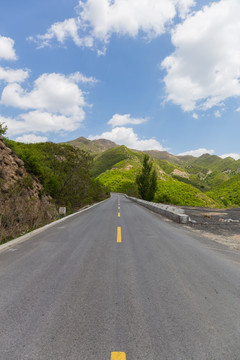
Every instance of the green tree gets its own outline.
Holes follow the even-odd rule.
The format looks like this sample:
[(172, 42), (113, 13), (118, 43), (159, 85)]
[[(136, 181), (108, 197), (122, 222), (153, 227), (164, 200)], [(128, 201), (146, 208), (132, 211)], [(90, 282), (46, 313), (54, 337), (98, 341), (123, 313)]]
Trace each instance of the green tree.
[(151, 168), (154, 166), (150, 160), (149, 155), (145, 154), (144, 156), (142, 169), (140, 174), (136, 176), (136, 182), (138, 189), (138, 191), (142, 199), (149, 201), (152, 201), (154, 197), (157, 187), (157, 177), (156, 170)]
[(4, 126), (4, 123), (0, 123), (0, 136), (4, 135), (7, 131), (7, 126)]

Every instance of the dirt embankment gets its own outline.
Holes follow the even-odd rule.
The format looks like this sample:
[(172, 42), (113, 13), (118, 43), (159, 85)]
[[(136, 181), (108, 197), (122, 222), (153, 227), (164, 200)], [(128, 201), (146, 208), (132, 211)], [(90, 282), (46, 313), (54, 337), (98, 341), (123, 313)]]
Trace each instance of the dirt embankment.
[(190, 222), (186, 225), (194, 231), (199, 232), (208, 237), (231, 248), (240, 250), (240, 208), (228, 209), (214, 209), (194, 207), (180, 207), (184, 209), (186, 214), (190, 216)]
[(26, 171), (23, 161), (16, 156), (11, 149), (6, 146), (2, 138), (0, 136), (0, 243), (3, 242), (20, 234), (50, 221), (56, 217), (57, 213), (55, 206), (52, 202), (50, 197), (46, 195), (40, 182)]

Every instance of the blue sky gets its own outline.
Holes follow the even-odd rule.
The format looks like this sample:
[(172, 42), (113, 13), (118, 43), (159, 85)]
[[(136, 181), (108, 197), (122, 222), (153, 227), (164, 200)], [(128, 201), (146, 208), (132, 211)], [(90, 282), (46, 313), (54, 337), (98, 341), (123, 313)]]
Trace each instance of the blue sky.
[(58, 142), (71, 140), (81, 136), (91, 139), (105, 138), (132, 148), (142, 150), (151, 149), (166, 150), (174, 154), (190, 154), (198, 156), (206, 152), (224, 157), (230, 155), (236, 159), (240, 158), (239, 138), (240, 128), (240, 44), (239, 40), (240, 26), (240, 0), (201, 1), (187, 0), (46, 0), (38, 1), (0, 0), (0, 121), (8, 126), (8, 137), (23, 142), (53, 141)]

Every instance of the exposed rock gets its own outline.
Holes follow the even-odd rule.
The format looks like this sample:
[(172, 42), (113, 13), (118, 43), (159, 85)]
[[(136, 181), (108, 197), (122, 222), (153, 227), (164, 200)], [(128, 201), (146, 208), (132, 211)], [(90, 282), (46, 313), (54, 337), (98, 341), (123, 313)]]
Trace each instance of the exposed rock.
[(57, 210), (50, 197), (45, 194), (43, 187), (38, 180), (27, 172), (24, 166), (24, 162), (15, 155), (12, 150), (5, 145), (2, 138), (0, 136), (0, 231), (0, 242), (3, 242), (20, 234), (45, 223), (49, 222), (55, 218), (57, 214)]
[(187, 178), (187, 180), (190, 176), (189, 174), (183, 171), (177, 170), (179, 169), (174, 169), (174, 172), (173, 170), (172, 175), (178, 176), (180, 177)]

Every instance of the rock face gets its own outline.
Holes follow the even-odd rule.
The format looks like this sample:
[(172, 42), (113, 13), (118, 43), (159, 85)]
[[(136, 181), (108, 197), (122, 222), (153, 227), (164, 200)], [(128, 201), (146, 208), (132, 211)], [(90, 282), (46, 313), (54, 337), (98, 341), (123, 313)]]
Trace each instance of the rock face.
[(57, 213), (55, 206), (50, 197), (44, 194), (44, 190), (40, 182), (26, 171), (23, 161), (14, 154), (12, 150), (5, 145), (2, 138), (0, 136), (0, 242), (4, 242), (20, 234), (50, 221), (56, 217)]

